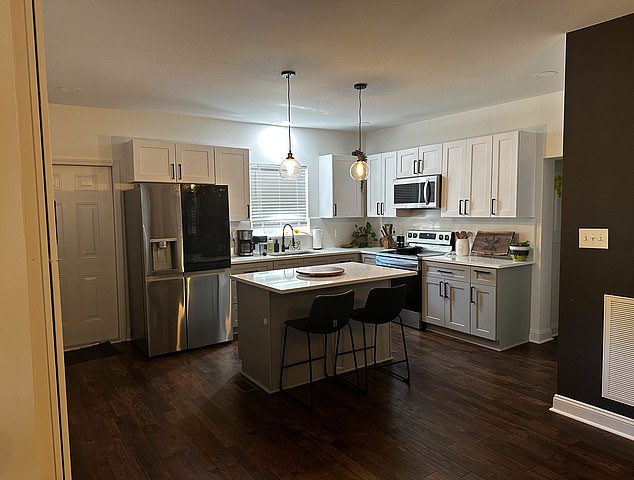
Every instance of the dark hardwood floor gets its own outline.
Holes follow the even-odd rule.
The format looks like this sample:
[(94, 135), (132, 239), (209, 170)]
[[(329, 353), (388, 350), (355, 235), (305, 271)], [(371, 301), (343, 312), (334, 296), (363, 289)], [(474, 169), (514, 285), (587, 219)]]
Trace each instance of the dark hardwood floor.
[(316, 387), (315, 407), (312, 412), (286, 394), (267, 395), (240, 376), (237, 342), (148, 360), (130, 344), (117, 344), (124, 353), (66, 367), (73, 479), (459, 479), (634, 479), (634, 442), (548, 412), (556, 386), (556, 341), (540, 345), (529, 344), (499, 353), (428, 332), (406, 330), (412, 366), (411, 387), (381, 372), (370, 371), (368, 394), (358, 395), (340, 384), (321, 383)]

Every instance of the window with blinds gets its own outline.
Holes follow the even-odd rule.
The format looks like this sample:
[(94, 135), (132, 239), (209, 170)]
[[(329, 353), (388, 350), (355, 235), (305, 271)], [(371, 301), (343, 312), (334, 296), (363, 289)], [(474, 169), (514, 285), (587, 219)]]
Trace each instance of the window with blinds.
[(307, 172), (307, 167), (301, 167), (300, 173), (296, 179), (288, 180), (281, 177), (277, 166), (265, 165), (250, 165), (251, 212), (251, 223), (253, 229), (279, 228), (289, 222), (293, 227), (308, 226)]

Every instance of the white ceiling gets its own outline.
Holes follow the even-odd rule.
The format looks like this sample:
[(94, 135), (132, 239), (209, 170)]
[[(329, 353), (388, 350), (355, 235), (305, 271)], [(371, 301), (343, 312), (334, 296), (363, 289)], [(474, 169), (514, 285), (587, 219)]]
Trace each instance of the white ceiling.
[[(352, 85), (360, 81), (370, 84), (363, 94), (363, 119), (371, 130), (563, 90), (565, 32), (634, 12), (634, 0), (166, 0), (43, 0), (49, 102), (64, 104), (153, 110), (264, 124), (279, 124), (286, 119), (286, 79), (279, 74), (284, 68), (298, 71), (291, 80), (293, 126), (332, 129), (356, 129), (357, 120), (357, 92)], [(550, 69), (559, 72), (552, 78), (537, 78), (534, 74)]]

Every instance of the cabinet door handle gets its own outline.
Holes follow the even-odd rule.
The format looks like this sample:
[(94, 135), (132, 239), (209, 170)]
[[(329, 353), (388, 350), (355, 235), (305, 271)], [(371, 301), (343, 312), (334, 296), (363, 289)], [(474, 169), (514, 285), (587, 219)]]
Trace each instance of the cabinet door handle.
[(441, 280), (439, 283), (439, 295), (442, 299), (443, 297), (443, 283)]
[(335, 202), (333, 205), (333, 216), (337, 216), (337, 205)]
[(470, 303), (475, 303), (474, 296), (474, 291), (475, 287), (472, 286), (470, 289)]
[(465, 202), (464, 205), (464, 215), (468, 215), (469, 214), (468, 211), (467, 206), (469, 201), (470, 200), (466, 199), (463, 201)]
[(385, 213), (385, 206), (384, 202), (381, 202), (381, 215), (384, 215)]
[(171, 180), (172, 179), (175, 179), (175, 164), (171, 163), (169, 166), (170, 174), (169, 172)]
[(417, 163), (418, 167), (418, 173), (421, 174), (423, 173), (423, 160), (421, 159), (419, 159)]
[(250, 204), (246, 204), (247, 210), (247, 218), (250, 218)]
[(463, 215), (462, 210), (462, 206), (463, 200), (459, 200), (459, 215)]
[(492, 216), (496, 215), (495, 210), (495, 205), (496, 199), (492, 198), (491, 203), (491, 214)]
[(377, 215), (380, 215), (380, 202), (377, 202), (376, 205), (376, 211)]
[(449, 296), (447, 294), (447, 282), (444, 282), (444, 298), (449, 298)]
[(179, 163), (178, 166), (178, 179), (181, 180), (182, 180), (183, 176), (182, 175), (182, 164)]

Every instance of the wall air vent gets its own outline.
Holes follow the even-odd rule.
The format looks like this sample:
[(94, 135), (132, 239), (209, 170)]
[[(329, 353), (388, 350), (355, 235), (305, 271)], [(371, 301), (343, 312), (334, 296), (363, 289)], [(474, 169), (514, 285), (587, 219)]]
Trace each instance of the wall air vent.
[(634, 406), (634, 299), (610, 295), (604, 295), (604, 320), (603, 355), (602, 396), (622, 403)]

